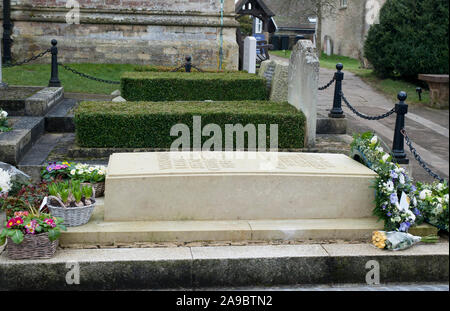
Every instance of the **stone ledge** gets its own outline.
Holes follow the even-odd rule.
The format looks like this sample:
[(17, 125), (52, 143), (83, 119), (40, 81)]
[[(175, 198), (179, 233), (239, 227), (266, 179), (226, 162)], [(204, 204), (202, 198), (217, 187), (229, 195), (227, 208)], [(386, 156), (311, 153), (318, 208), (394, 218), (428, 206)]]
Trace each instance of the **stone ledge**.
[[(343, 245), (305, 245), (259, 246), (193, 247), (137, 249), (100, 249), (78, 250), (58, 250), (54, 258), (43, 260), (8, 260), (4, 254), (0, 256), (0, 290), (97, 290), (130, 289), (195, 288), (215, 286), (263, 286), (307, 284), (354, 283), (365, 283), (365, 278), (368, 271), (365, 266), (369, 260), (376, 260), (380, 263), (381, 283), (398, 282), (448, 282), (449, 272), (449, 246), (447, 242), (434, 245), (418, 245), (402, 252), (393, 252), (378, 250), (367, 244)], [(80, 268), (80, 285), (66, 285), (66, 274), (72, 267), (67, 268), (65, 263), (78, 263)]]
[(345, 118), (319, 118), (317, 119), (316, 130), (316, 134), (346, 134), (347, 132), (347, 119)]
[(63, 100), (64, 95), (64, 91), (63, 87), (48, 87), (41, 90), (25, 100), (25, 116), (44, 116), (50, 109)]
[[(353, 219), (331, 219), (264, 220), (212, 221), (144, 221), (108, 222), (104, 220), (104, 210), (103, 199), (99, 197), (97, 206), (89, 223), (83, 226), (68, 228), (67, 232), (62, 233), (60, 244), (64, 247), (95, 245), (103, 247), (119, 247), (125, 244), (129, 247), (138, 243), (156, 243), (167, 242), (180, 244), (201, 241), (210, 242), (229, 242), (256, 243), (282, 241), (297, 243), (337, 240), (356, 241), (368, 241), (373, 231), (382, 229), (384, 225), (375, 218)], [(437, 229), (429, 225), (422, 225), (411, 229), (412, 234), (422, 236), (437, 234)]]
[(25, 154), (31, 147), (36, 140), (44, 133), (45, 129), (44, 117), (18, 117), (17, 123), (15, 122), (11, 131), (4, 133), (0, 133), (0, 161), (12, 164), (17, 165)]

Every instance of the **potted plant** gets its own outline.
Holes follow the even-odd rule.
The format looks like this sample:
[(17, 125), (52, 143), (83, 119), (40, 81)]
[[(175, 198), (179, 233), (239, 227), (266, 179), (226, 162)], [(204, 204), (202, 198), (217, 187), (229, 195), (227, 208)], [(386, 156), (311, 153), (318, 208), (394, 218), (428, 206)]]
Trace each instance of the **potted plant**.
[[(12, 217), (15, 212), (27, 210), (31, 206), (36, 209), (39, 208), (44, 198), (48, 196), (48, 184), (44, 182), (39, 184), (23, 186), (16, 191), (12, 189), (8, 192), (0, 193), (0, 209), (6, 213), (6, 217)], [(11, 188), (15, 188), (12, 185)]]
[(13, 217), (7, 218), (6, 227), (2, 231), (0, 235), (0, 239), (7, 239), (6, 253), (8, 258), (13, 259), (27, 259), (50, 258), (55, 254), (61, 231), (67, 229), (62, 225), (63, 219), (55, 217), (45, 213), (40, 212), (31, 206), (29, 206), (30, 212), (27, 211), (15, 212)]
[(49, 182), (60, 179), (69, 179), (69, 173), (71, 169), (72, 164), (66, 161), (62, 161), (64, 162), (52, 162), (42, 168), (41, 173), (41, 177), (43, 181)]
[(76, 164), (70, 171), (70, 178), (81, 181), (85, 185), (91, 185), (95, 190), (95, 196), (99, 197), (104, 195), (105, 187), (105, 181), (106, 167), (99, 165)]
[(50, 212), (53, 216), (64, 218), (64, 225), (71, 226), (69, 227), (84, 225), (89, 221), (96, 204), (95, 195), (95, 191), (93, 187), (89, 185), (82, 185), (80, 181), (76, 180), (73, 180), (69, 183), (68, 181), (56, 182), (49, 185), (49, 195), (47, 205)]
[(41, 174), (42, 179), (48, 182), (58, 180), (77, 180), (86, 185), (90, 184), (95, 190), (95, 196), (100, 197), (104, 195), (105, 183), (106, 167), (101, 165), (91, 165), (79, 163), (74, 163), (65, 161), (63, 162), (56, 162), (50, 163), (42, 169)]

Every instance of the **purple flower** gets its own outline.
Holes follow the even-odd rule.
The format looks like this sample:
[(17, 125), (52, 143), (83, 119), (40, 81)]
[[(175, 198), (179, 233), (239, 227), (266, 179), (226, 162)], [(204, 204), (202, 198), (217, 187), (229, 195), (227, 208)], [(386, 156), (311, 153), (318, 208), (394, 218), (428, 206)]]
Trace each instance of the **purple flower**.
[(411, 226), (410, 222), (404, 222), (400, 224), (399, 231), (403, 232), (407, 232), (410, 226)]
[(387, 216), (389, 217), (393, 215), (392, 214), (391, 212), (387, 212)]
[(391, 204), (395, 204), (398, 203), (398, 197), (396, 193), (392, 193), (390, 196), (390, 200)]
[(421, 216), (421, 212), (416, 208), (415, 207), (413, 211), (416, 216)]
[(413, 185), (411, 187), (411, 191), (414, 192), (416, 192), (417, 188)]
[(382, 205), (382, 209), (385, 210), (386, 209), (386, 205)]
[(392, 179), (394, 179), (398, 178), (398, 174), (393, 170), (391, 170), (390, 175)]

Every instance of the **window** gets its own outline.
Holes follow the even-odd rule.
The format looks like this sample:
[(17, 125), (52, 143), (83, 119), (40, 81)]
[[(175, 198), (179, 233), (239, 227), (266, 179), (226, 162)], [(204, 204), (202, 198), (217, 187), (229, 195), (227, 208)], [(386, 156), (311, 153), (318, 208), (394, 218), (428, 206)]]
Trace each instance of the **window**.
[(263, 21), (258, 18), (255, 17), (255, 22), (254, 33), (257, 34), (262, 33), (263, 29)]
[(343, 8), (347, 7), (347, 0), (340, 0), (340, 7)]

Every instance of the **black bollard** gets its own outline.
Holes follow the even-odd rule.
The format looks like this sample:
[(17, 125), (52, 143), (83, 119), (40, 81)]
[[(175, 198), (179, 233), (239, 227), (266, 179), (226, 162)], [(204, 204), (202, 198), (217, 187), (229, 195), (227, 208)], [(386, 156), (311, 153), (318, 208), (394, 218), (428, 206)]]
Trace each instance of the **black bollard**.
[(402, 91), (398, 95), (399, 103), (395, 107), (395, 111), (397, 114), (396, 121), (392, 151), (394, 159), (397, 163), (402, 164), (409, 164), (409, 160), (406, 156), (404, 149), (404, 135), (400, 132), (404, 129), (405, 123), (405, 116), (408, 111), (408, 105), (404, 102), (407, 98), (407, 93)]
[(184, 65), (186, 73), (187, 72), (191, 72), (192, 66), (192, 61), (191, 63), (192, 59), (191, 56), (187, 56), (185, 59), (186, 61), (185, 65)]
[(421, 87), (417, 87), (416, 89), (417, 95), (418, 93), (419, 101), (423, 100), (422, 99), (422, 95), (421, 97), (422, 93), (422, 88)]
[(345, 73), (341, 72), (343, 68), (343, 64), (339, 62), (336, 66), (337, 71), (335, 74), (335, 90), (333, 103), (333, 107), (330, 112), (329, 115), (330, 118), (345, 118), (344, 111), (343, 113), (342, 106), (342, 99), (341, 95), (342, 89), (342, 82), (344, 78), (344, 74)]
[(49, 87), (60, 87), (61, 83), (58, 76), (58, 61), (57, 54), (58, 56), (57, 40), (53, 39), (51, 42), (52, 45), (51, 50), (52, 57), (51, 66), (51, 77), (49, 81)]

